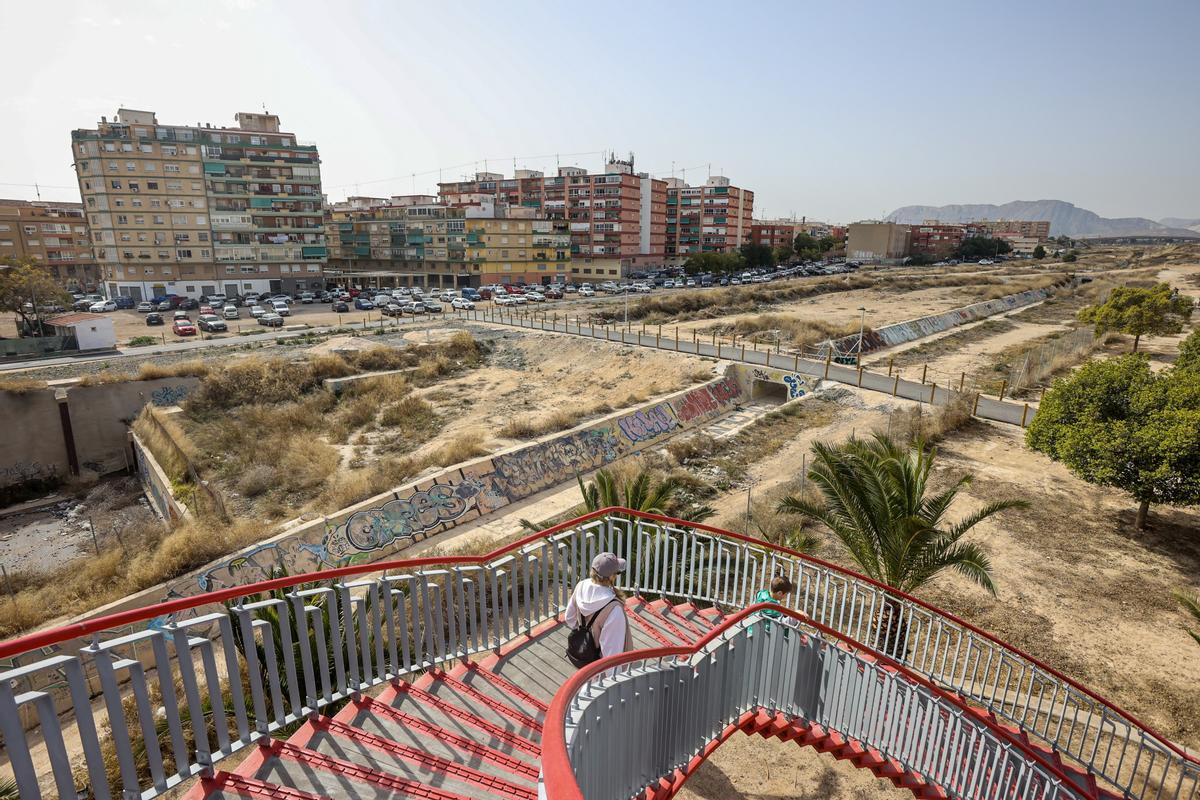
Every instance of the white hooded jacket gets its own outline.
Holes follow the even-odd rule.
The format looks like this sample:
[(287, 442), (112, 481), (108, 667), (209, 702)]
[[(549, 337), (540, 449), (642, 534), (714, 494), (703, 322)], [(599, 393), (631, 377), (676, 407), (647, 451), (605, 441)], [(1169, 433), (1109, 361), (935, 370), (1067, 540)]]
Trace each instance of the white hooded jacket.
[[(578, 583), (574, 590), (566, 608), (565, 617), (566, 624), (572, 628), (579, 626), (582, 617), (587, 618), (600, 611), (616, 596), (611, 587), (596, 583), (589, 578)], [(625, 652), (627, 640), (627, 622), (623, 605), (619, 601), (601, 618), (592, 624), (592, 633), (600, 648), (602, 658)]]

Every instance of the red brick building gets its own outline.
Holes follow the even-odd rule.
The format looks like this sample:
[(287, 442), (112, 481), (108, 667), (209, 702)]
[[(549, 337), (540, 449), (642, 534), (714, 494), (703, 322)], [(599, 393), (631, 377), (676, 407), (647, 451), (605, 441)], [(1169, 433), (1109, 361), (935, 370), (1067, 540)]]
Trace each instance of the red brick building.
[(962, 225), (940, 223), (928, 221), (919, 225), (911, 225), (911, 234), (910, 255), (925, 255), (937, 258), (947, 258), (952, 256), (958, 249), (964, 238), (966, 230)]
[(666, 254), (669, 259), (682, 260), (692, 253), (711, 252), (721, 253), (734, 251), (750, 239), (753, 223), (753, 192), (734, 186), (725, 176), (710, 176), (704, 186), (691, 187), (679, 179), (668, 180), (666, 191)]

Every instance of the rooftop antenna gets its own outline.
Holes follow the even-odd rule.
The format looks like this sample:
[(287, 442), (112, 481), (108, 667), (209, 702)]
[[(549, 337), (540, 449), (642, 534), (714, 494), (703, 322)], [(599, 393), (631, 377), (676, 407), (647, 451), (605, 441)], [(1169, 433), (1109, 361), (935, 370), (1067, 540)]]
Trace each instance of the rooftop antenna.
[(37, 198), (40, 202), (41, 199), (40, 194), (40, 188), (36, 182), (35, 181), (34, 187), (35, 185), (35, 190)]
[(671, 176), (673, 180), (675, 176), (675, 162), (673, 159), (671, 166)]

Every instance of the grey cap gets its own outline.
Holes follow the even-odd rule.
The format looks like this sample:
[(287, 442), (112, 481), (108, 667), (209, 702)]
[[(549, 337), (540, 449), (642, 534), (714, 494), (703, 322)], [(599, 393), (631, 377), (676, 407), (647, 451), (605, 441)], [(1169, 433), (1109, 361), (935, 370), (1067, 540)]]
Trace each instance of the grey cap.
[(594, 557), (591, 563), (591, 569), (598, 575), (603, 578), (608, 578), (625, 571), (627, 564), (626, 560), (618, 557), (614, 553), (608, 552), (603, 552)]

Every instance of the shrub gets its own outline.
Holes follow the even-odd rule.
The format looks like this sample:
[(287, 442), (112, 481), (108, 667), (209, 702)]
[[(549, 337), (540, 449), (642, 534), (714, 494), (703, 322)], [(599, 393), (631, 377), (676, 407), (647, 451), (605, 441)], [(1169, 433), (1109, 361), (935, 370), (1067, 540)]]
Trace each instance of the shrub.
[(0, 380), (0, 391), (8, 392), (14, 394), (24, 394), (47, 388), (48, 384), (44, 381), (18, 377), (9, 379)]
[(138, 336), (132, 338), (128, 343), (128, 347), (139, 347), (157, 344), (160, 340), (150, 336)]
[(704, 434), (697, 434), (689, 437), (672, 439), (665, 447), (678, 464), (685, 465), (692, 461), (704, 458), (711, 455), (715, 452), (717, 443), (711, 436)]
[(444, 467), (465, 462), (486, 454), (488, 450), (482, 446), (479, 436), (466, 434), (458, 437), (438, 450), (433, 459), (438, 465)]
[(408, 457), (386, 459), (364, 469), (343, 471), (330, 480), (313, 504), (314, 509), (326, 513), (332, 513), (399, 486), (418, 474), (425, 465), (422, 461)]

